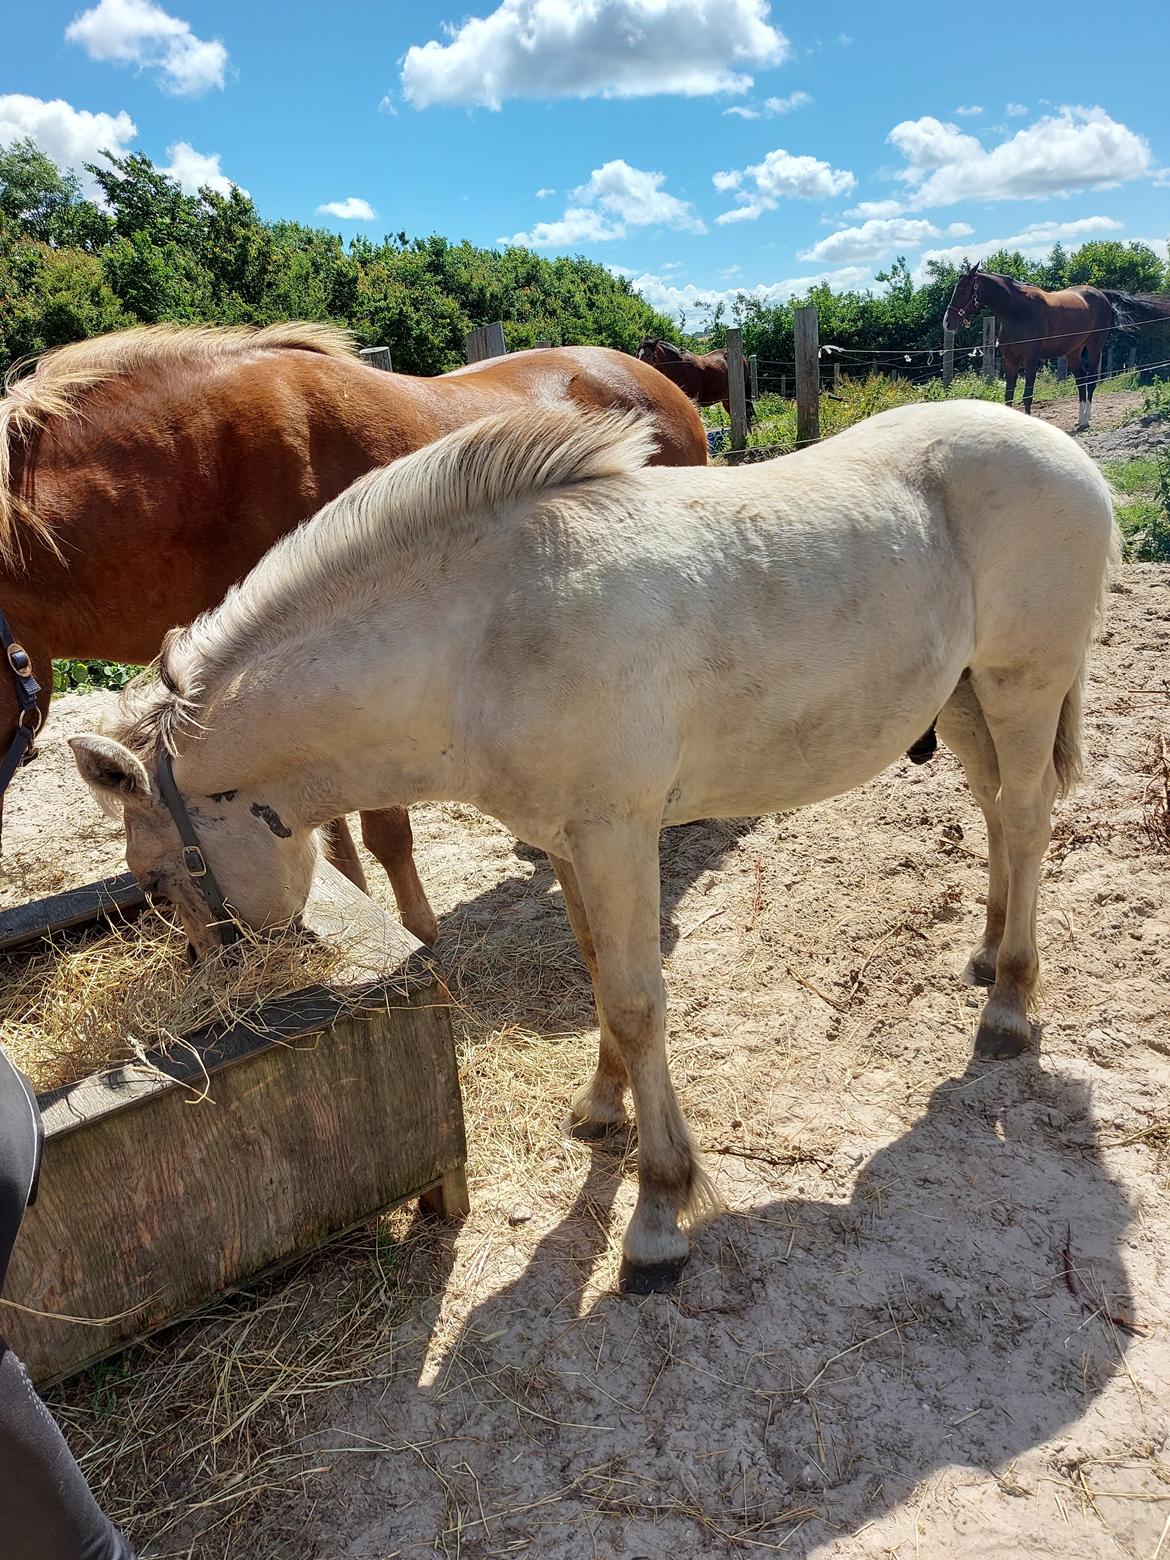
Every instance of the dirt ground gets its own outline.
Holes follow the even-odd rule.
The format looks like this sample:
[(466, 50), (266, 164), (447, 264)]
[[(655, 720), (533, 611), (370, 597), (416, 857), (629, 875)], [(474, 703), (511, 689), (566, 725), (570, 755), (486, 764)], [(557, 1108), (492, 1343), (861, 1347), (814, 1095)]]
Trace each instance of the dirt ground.
[[(439, 916), (463, 1065), (473, 1211), (460, 1228), (427, 1225), (403, 1212), (52, 1395), (103, 1499), (153, 1555), (219, 1560), (389, 1560), (395, 1556), (683, 1559), (760, 1551), (836, 1560), (1170, 1554), (1167, 1152), (1170, 1147), (1170, 860), (1143, 831), (1150, 745), (1170, 727), (1170, 567), (1126, 567), (1090, 680), (1086, 786), (1061, 805), (1041, 892), (1042, 1038), (1036, 1055), (975, 1066), (970, 1046), (981, 997), (957, 977), (979, 929), (986, 879), (984, 826), (949, 754), (918, 770), (903, 761), (858, 792), (799, 814), (683, 828), (663, 835), (663, 930), (673, 1076), (728, 1211), (700, 1233), (678, 1293), (632, 1300), (614, 1292), (621, 1232), (633, 1206), (633, 1148), (628, 1138), (590, 1146), (565, 1137), (562, 1114), (595, 1046), (589, 990), (546, 862), (468, 807), (423, 807), (414, 814), (421, 872)], [(118, 867), (119, 839), (76, 782), (62, 737), (93, 725), (107, 700), (92, 695), (59, 700), (40, 760), (15, 783), (6, 812), (3, 899), (16, 900)], [(370, 864), (372, 889), (389, 904), (385, 878)]]

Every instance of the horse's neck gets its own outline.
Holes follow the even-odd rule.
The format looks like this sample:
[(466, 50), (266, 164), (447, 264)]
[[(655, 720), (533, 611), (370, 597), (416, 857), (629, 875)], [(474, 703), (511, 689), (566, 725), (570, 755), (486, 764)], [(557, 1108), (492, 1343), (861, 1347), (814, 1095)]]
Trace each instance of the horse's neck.
[[(315, 827), (345, 813), (431, 796), (443, 800), (449, 792), (454, 739), (449, 712), (456, 707), (462, 646), (454, 626), (440, 633), (433, 622), (433, 605), (422, 599), (402, 612), (390, 605), (358, 620), (344, 615), (302, 624), (269, 643), (230, 679), (230, 696), (213, 700), (199, 719), (203, 729), (197, 741), (184, 745), (179, 785), (196, 795), (263, 784), (280, 796), (292, 817)], [(384, 648), (386, 639), (403, 647), (399, 655)]]
[(984, 273), (981, 278), (981, 292), (985, 306), (998, 316), (1009, 317), (1022, 311), (1027, 301), (1021, 287), (1009, 278), (993, 273)]

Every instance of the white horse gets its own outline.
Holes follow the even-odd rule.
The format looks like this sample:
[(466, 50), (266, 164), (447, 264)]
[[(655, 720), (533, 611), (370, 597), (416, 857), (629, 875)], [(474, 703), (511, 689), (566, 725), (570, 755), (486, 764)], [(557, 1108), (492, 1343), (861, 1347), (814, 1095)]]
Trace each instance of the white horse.
[(472, 803), (549, 853), (595, 991), (600, 1027), (599, 1067), (571, 1105), (580, 1128), (597, 1133), (624, 1123), (624, 1089), (631, 1087), (639, 1136), (637, 1207), (624, 1237), (625, 1283), (638, 1289), (671, 1282), (689, 1249), (683, 1229), (717, 1207), (668, 1076), (660, 943), (658, 835), (663, 824), (797, 808), (858, 786), (893, 762), (932, 722), (960, 760), (989, 828), (987, 925), (968, 974), (993, 986), (976, 1037), (982, 1055), (1014, 1054), (1030, 1040), (1029, 1003), (1037, 984), (1036, 893), (1054, 799), (1078, 774), (1084, 660), (1116, 545), (1109, 491), (1091, 461), (1061, 432), (986, 403), (954, 402), (898, 408), (784, 460), (732, 470), (646, 468), (652, 435), (630, 419), (539, 408), (487, 418), (364, 478), (276, 546), (218, 608), (169, 640), (157, 676), (129, 693), (116, 736), (72, 739), (80, 772), (107, 810), (124, 808), (128, 863), (148, 891), (172, 901), (198, 951), (215, 941), (207, 905), (190, 876), (156, 778), (164, 750), (208, 860), (235, 915), (255, 928), (287, 922), (304, 906), (320, 827), (342, 814), (437, 798)]

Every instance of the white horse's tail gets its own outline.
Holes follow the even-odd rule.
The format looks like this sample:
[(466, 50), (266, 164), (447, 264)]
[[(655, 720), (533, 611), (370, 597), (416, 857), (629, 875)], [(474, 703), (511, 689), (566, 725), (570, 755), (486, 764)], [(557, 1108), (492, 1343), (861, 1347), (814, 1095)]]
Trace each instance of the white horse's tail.
[(1089, 643), (1098, 637), (1103, 626), (1107, 599), (1110, 586), (1120, 566), (1122, 557), (1122, 540), (1120, 531), (1114, 521), (1107, 561), (1091, 634), (1074, 683), (1064, 698), (1054, 742), (1053, 759), (1061, 796), (1069, 794), (1083, 777), (1083, 705)]

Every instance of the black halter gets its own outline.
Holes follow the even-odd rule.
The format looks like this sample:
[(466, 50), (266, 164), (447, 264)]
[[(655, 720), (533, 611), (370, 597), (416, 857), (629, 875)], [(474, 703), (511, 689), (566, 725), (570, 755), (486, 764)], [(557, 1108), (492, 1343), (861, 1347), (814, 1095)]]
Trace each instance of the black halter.
[(42, 719), (37, 697), (41, 689), (33, 674), (32, 663), (27, 651), (16, 640), (4, 612), (0, 609), (0, 645), (3, 649), (8, 667), (15, 682), (17, 699), (20, 709), (16, 730), (8, 748), (0, 762), (0, 797), (2, 797), (14, 774), (32, 755), (34, 741)]
[(239, 939), (240, 931), (227, 905), (216, 878), (203, 853), (196, 830), (174, 779), (171, 754), (164, 747), (160, 747), (156, 769), (159, 791), (176, 827), (183, 845), (183, 864), (188, 875), (199, 889), (213, 917), (213, 927), (222, 946), (229, 946)]

